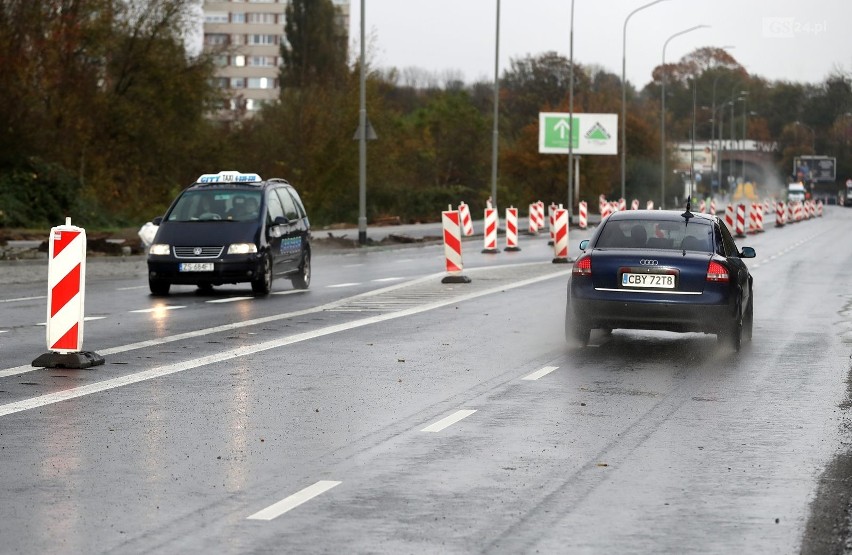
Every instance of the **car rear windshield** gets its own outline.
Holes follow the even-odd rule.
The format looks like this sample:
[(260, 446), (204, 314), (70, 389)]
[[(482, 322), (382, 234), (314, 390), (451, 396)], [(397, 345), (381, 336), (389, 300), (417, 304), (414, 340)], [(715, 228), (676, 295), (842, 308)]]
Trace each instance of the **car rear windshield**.
[(258, 219), (261, 199), (261, 190), (254, 191), (241, 189), (217, 189), (215, 190), (194, 190), (186, 191), (179, 199), (167, 216), (165, 220), (178, 222), (223, 220), (230, 221), (253, 221)]
[(684, 221), (647, 220), (632, 219), (628, 220), (606, 221), (594, 248), (643, 249), (654, 249), (681, 250), (703, 252), (713, 252), (713, 225), (708, 222), (691, 219), (687, 225)]

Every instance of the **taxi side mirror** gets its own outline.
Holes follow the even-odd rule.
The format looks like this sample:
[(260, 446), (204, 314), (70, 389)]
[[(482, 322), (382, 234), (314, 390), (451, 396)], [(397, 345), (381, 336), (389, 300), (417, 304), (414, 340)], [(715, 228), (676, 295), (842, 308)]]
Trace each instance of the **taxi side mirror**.
[(162, 223), (163, 219), (163, 217), (161, 216), (157, 216), (151, 220), (151, 223), (156, 226), (158, 226)]
[(284, 216), (278, 216), (274, 219), (273, 224), (276, 225), (287, 225), (290, 223), (289, 219)]

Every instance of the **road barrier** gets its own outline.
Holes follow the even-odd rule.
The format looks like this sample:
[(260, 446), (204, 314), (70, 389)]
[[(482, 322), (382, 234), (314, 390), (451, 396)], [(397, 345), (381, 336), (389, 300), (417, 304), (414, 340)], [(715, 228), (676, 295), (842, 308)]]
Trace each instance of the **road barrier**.
[(460, 218), (459, 211), (450, 209), (442, 212), (442, 223), (444, 243), (445, 263), (447, 274), (442, 280), (442, 283), (470, 283), (471, 279), (461, 274), (463, 270), (461, 237)]
[(587, 229), (588, 225), (588, 205), (586, 201), (579, 201), (579, 227), (582, 229)]
[(786, 223), (786, 213), (785, 204), (782, 202), (776, 202), (776, 220), (775, 227), (783, 227)]
[(716, 206), (715, 199), (711, 198), (709, 208), (709, 213), (712, 215), (716, 215)]
[(528, 212), (528, 232), (533, 235), (535, 235), (538, 233), (537, 218), (537, 204), (530, 204)]
[(86, 368), (104, 363), (104, 359), (96, 353), (82, 350), (84, 331), (85, 268), (86, 256), (86, 234), (84, 229), (71, 225), (71, 219), (67, 217), (65, 225), (52, 228), (50, 232), (48, 251), (48, 280), (46, 341), (49, 352), (42, 354), (32, 362), (32, 366), (43, 367)]
[(822, 200), (819, 200), (816, 205), (816, 213), (818, 217), (822, 217), (823, 215), (823, 204)]
[(485, 209), (484, 214), (485, 223), (484, 240), (484, 245), (482, 253), (491, 254), (499, 253), (497, 246), (497, 229), (498, 223), (497, 210), (489, 207)]
[(556, 203), (551, 203), (548, 208), (548, 226), (550, 239), (548, 244), (553, 246), (554, 242), (554, 228), (555, 224), (554, 220), (557, 207)]
[(470, 212), (469, 206), (462, 202), (458, 205), (458, 210), (460, 215), (462, 230), (465, 236), (470, 236), (474, 235), (474, 229)]
[(646, 209), (649, 210), (653, 210), (654, 208), (654, 203), (652, 200), (648, 200), (646, 204)]
[(745, 237), (746, 219), (746, 212), (744, 204), (738, 204), (736, 208), (735, 237)]
[(621, 197), (618, 201), (618, 210), (621, 211), (625, 211), (627, 207), (626, 203), (626, 199), (622, 198)]
[(730, 231), (732, 231), (735, 229), (735, 225), (734, 208), (732, 204), (727, 204), (725, 211), (725, 220), (724, 220)]
[(631, 210), (638, 210), (639, 208), (640, 203), (638, 199), (633, 199), (631, 203)]
[(561, 207), (555, 210), (554, 217), (555, 232), (554, 239), (554, 254), (553, 263), (569, 263), (568, 252), (568, 242), (569, 238), (568, 221), (568, 211)]
[(703, 214), (706, 213), (706, 201), (702, 199), (699, 204), (699, 213)]
[(503, 251), (519, 251), (521, 250), (518, 245), (518, 208), (510, 207), (506, 209), (506, 246)]

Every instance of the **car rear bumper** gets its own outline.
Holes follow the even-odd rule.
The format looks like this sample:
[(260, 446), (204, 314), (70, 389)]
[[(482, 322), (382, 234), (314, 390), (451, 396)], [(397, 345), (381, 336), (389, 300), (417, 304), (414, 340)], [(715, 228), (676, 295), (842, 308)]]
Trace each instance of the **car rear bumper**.
[(727, 295), (720, 291), (716, 291), (695, 295), (684, 295), (676, 297), (668, 295), (644, 295), (640, 293), (628, 293), (592, 290), (590, 294), (583, 288), (572, 293), (569, 288), (568, 316), (592, 328), (627, 329), (646, 329), (682, 332), (695, 332), (718, 333), (726, 329), (735, 319), (737, 313), (736, 302), (736, 295)]
[(202, 283), (217, 284), (250, 282), (256, 279), (263, 271), (261, 256), (253, 256), (249, 258), (205, 260), (204, 262), (212, 262), (214, 266), (213, 272), (183, 272), (179, 270), (180, 262), (174, 259), (161, 261), (148, 259), (148, 271), (149, 279), (167, 281), (173, 284), (197, 284)]

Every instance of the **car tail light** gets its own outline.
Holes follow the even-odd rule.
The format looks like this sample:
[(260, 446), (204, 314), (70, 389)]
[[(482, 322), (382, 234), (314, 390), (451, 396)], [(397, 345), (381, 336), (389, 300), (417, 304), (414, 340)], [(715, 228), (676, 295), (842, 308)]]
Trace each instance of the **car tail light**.
[(592, 276), (591, 255), (584, 255), (575, 262), (573, 267), (572, 274), (575, 276)]
[(729, 282), (730, 278), (729, 273), (726, 267), (719, 263), (712, 260), (709, 264), (707, 273), (706, 280), (712, 282)]

